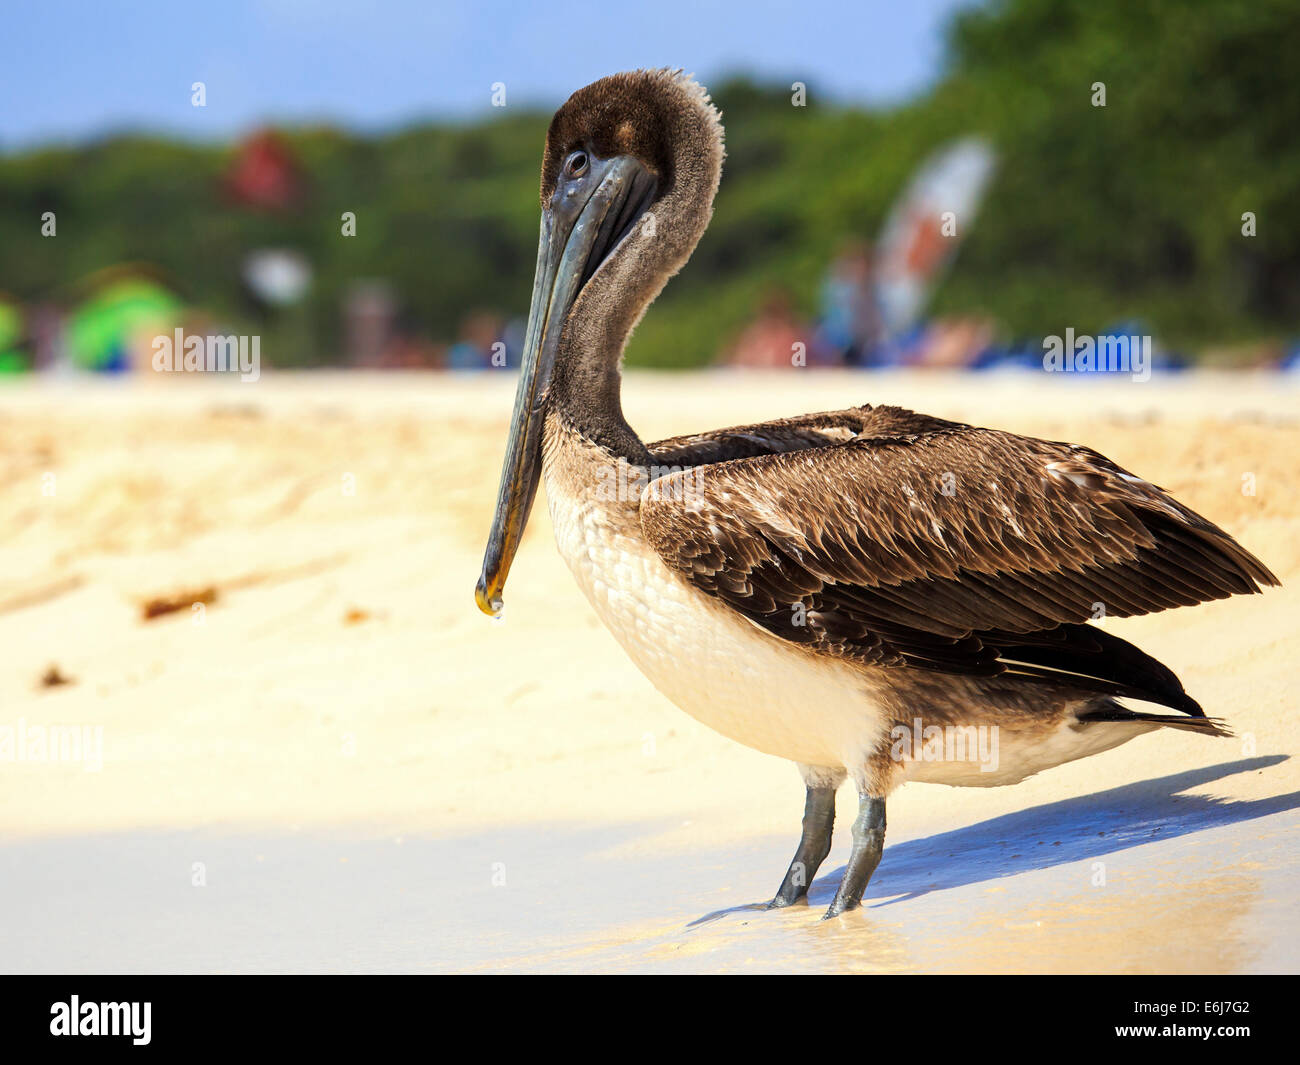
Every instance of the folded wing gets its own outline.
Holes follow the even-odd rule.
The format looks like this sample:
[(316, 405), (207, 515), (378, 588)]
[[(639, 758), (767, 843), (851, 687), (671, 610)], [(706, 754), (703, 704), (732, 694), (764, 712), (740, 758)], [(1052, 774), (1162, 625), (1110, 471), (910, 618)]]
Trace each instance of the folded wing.
[[(683, 468), (654, 480), (643, 493), (640, 513), (644, 534), (667, 565), (771, 633), (825, 653), (877, 664), (989, 675), (1010, 671), (1048, 678), (1112, 657), (1084, 623), (1102, 616), (1125, 617), (1252, 592), (1278, 581), (1263, 565), (1222, 530), (1151, 484), (1087, 448), (947, 422), (895, 408), (863, 408), (670, 440), (650, 447), (657, 463)], [(1151, 697), (1122, 689), (1125, 680), (1102, 675), (1103, 691)], [(1159, 663), (1142, 655), (1145, 672)]]

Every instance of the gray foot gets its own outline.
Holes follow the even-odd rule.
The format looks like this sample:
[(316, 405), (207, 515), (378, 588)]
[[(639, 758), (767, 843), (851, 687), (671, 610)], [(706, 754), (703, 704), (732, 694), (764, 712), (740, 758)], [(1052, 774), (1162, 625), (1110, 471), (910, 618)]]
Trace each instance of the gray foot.
[(835, 897), (823, 919), (831, 918), (858, 907), (865, 889), (880, 860), (886, 828), (885, 799), (863, 793), (860, 797), (860, 809), (852, 828), (852, 849), (848, 863)]
[(801, 838), (797, 851), (779, 889), (768, 908), (782, 908), (790, 906), (804, 897), (819, 867), (830, 851), (835, 813), (835, 787), (809, 787), (807, 791)]

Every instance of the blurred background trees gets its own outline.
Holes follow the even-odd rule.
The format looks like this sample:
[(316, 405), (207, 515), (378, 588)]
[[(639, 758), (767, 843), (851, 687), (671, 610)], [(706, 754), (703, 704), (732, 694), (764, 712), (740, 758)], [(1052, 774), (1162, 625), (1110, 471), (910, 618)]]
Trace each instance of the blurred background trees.
[[(811, 74), (806, 107), (791, 106), (791, 89), (735, 78), (710, 85), (727, 127), (728, 157), (714, 222), (692, 262), (632, 339), (630, 364), (681, 368), (706, 363), (741, 329), (770, 285), (782, 284), (803, 314), (813, 312), (828, 262), (851, 237), (874, 237), (907, 176), (936, 146), (956, 136), (981, 133), (997, 147), (1000, 163), (985, 206), (932, 309), (992, 316), (1008, 337), (1091, 330), (1138, 317), (1167, 342), (1201, 348), (1300, 333), (1300, 5), (1291, 0), (1195, 4), (1158, 0), (1008, 0), (962, 13), (950, 24), (946, 73), (928, 95), (892, 110), (874, 112), (826, 105)], [(510, 110), (483, 122), (414, 127), (376, 138), (326, 128), (284, 129), (275, 134), (301, 176), (293, 205), (267, 210), (231, 198), (230, 183), (242, 147), (199, 145), (135, 136), (0, 157), (0, 289), (23, 302), (68, 300), (80, 280), (116, 263), (145, 262), (171, 278), (180, 296), (215, 317), (283, 334), (278, 364), (333, 364), (343, 357), (341, 308), (357, 280), (381, 280), (391, 289), (405, 328), (438, 341), (453, 342), (468, 313), (522, 314), (526, 310), (537, 239), (537, 173), (548, 115)], [(314, 283), (293, 321), (268, 314), (249, 293), (242, 269), (250, 250), (290, 247), (312, 265)], [(55, 211), (59, 238), (42, 238), (39, 218)], [(356, 214), (356, 236), (341, 237), (343, 211)], [(1256, 218), (1256, 236), (1242, 237), (1244, 212)], [(1105, 106), (1095, 106), (1095, 83), (1104, 83)]]

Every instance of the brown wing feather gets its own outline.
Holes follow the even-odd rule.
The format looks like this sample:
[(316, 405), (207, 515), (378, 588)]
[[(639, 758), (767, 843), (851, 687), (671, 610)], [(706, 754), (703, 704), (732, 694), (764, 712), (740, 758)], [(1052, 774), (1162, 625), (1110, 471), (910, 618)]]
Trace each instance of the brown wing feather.
[(924, 433), (966, 429), (971, 427), (899, 408), (863, 406), (834, 412), (823, 412), (666, 439), (647, 446), (656, 463), (669, 466), (693, 467), (770, 454), (786, 453), (843, 444), (859, 436), (875, 438), (909, 437)]
[(648, 445), (648, 449), (656, 462), (665, 466), (695, 467), (743, 458), (823, 447), (846, 442), (861, 433), (868, 424), (869, 408), (809, 415), (673, 438)]
[(1090, 449), (953, 423), (895, 408), (863, 408), (667, 440), (650, 448), (656, 462), (693, 468), (663, 476), (644, 491), (640, 511), (644, 534), (667, 564), (776, 635), (824, 652), (882, 664), (990, 674), (1005, 670), (1005, 652), (1018, 636), (1086, 623), (1098, 612), (1124, 617), (1256, 591), (1277, 578), (1220, 528)]

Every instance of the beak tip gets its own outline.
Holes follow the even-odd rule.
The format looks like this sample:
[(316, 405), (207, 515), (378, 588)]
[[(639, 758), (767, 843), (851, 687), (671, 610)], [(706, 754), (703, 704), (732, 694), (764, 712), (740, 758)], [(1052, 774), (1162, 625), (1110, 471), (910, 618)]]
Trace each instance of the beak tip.
[(503, 601), (500, 594), (489, 596), (485, 580), (481, 577), (475, 589), (475, 600), (480, 610), (486, 615), (494, 619), (500, 617), (503, 607)]

